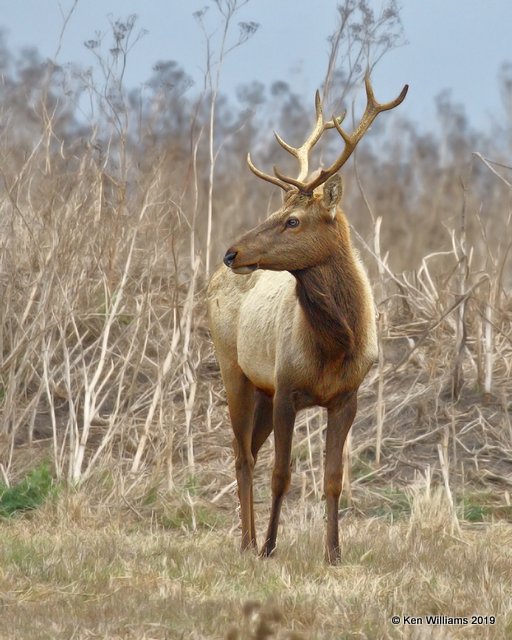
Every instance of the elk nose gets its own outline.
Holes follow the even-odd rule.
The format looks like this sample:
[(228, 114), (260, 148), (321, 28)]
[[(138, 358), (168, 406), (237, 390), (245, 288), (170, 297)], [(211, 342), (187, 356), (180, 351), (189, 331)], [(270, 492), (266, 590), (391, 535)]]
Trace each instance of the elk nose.
[(228, 250), (225, 255), (223, 260), (224, 264), (228, 267), (231, 267), (237, 254), (237, 252)]

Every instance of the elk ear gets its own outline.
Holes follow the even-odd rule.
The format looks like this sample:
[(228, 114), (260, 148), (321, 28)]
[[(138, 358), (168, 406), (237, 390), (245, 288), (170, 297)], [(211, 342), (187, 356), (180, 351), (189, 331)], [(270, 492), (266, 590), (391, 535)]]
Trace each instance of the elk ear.
[(341, 177), (338, 173), (332, 176), (325, 182), (323, 190), (323, 204), (331, 213), (334, 218), (337, 206), (341, 199), (343, 191), (343, 182)]

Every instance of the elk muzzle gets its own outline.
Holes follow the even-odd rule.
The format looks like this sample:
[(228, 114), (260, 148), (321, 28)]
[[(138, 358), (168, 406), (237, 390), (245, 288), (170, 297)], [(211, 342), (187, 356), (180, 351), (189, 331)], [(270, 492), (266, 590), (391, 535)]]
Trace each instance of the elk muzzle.
[(230, 268), (234, 273), (238, 274), (245, 275), (249, 274), (258, 269), (258, 263), (243, 265), (236, 265), (235, 260), (239, 253), (238, 251), (230, 249), (229, 248), (224, 257), (223, 261), (226, 266)]
[(237, 252), (229, 249), (228, 250), (225, 255), (223, 261), (226, 266), (231, 268), (232, 265), (237, 254)]

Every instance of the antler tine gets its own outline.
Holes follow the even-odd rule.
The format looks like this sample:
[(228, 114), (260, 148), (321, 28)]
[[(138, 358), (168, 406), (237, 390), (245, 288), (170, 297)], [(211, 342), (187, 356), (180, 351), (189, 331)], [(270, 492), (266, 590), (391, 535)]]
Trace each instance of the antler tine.
[(368, 70), (365, 75), (365, 87), (368, 101), (371, 102), (372, 106), (376, 108), (378, 113), (395, 108), (397, 106), (404, 100), (408, 91), (409, 85), (407, 84), (405, 85), (397, 98), (389, 102), (380, 104), (375, 98), (373, 87), (372, 88), (369, 72)]
[(303, 191), (304, 182), (301, 180), (286, 176), (280, 172), (274, 164), (273, 170), (276, 177), (281, 181), (289, 185), (290, 188), (296, 187), (299, 191)]
[(380, 104), (376, 100), (370, 79), (368, 70), (365, 76), (365, 84), (367, 99), (366, 109), (360, 122), (352, 134), (349, 134), (344, 131), (337, 119), (333, 118), (333, 124), (340, 134), (345, 142), (345, 146), (342, 153), (332, 165), (325, 170), (322, 170), (316, 178), (308, 183), (304, 183), (300, 189), (306, 193), (311, 193), (331, 176), (338, 172), (348, 159), (353, 152), (357, 145), (379, 113), (392, 109), (399, 105), (405, 98), (408, 90), (408, 85), (405, 85), (397, 98), (389, 102)]
[(298, 152), (297, 148), (293, 147), (283, 140), (279, 134), (275, 131), (274, 130), (274, 135), (279, 144), (288, 152), (292, 155), (296, 157), (298, 157)]
[[(284, 141), (278, 133), (273, 132), (278, 142), (285, 150), (298, 159), (300, 167), (299, 175), (295, 178), (288, 177), (284, 175), (275, 167), (274, 172), (279, 179), (300, 189), (309, 172), (309, 154), (311, 150), (318, 141), (325, 130), (333, 128), (335, 125), (332, 121), (324, 122), (322, 103), (319, 91), (317, 90), (315, 96), (315, 104), (316, 120), (315, 125), (309, 136), (300, 147), (293, 147)], [(339, 119), (343, 120), (344, 114)]]
[(278, 186), (286, 191), (292, 190), (293, 186), (284, 182), (277, 177), (267, 174), (257, 168), (253, 163), (249, 152), (247, 155), (247, 162), (249, 167), (254, 174), (262, 179), (271, 183)]

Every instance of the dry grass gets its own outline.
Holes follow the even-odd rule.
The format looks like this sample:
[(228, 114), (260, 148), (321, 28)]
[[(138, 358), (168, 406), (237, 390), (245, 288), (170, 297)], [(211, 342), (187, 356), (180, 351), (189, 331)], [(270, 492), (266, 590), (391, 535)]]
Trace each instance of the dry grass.
[[(284, 513), (277, 557), (269, 562), (238, 553), (239, 535), (231, 441), (224, 392), (205, 322), (206, 254), (226, 245), (234, 225), (249, 225), (266, 207), (240, 215), (250, 194), (243, 179), (225, 180), (212, 201), (211, 237), (200, 205), (207, 202), (207, 165), (201, 157), (203, 128), (191, 129), (193, 156), (185, 160), (172, 148), (140, 158), (117, 130), (102, 148), (94, 133), (84, 146), (59, 143), (51, 115), (46, 113), (26, 154), (13, 155), (8, 126), (0, 135), (0, 473), (4, 483), (12, 486), (43, 461), (49, 463), (55, 480), (55, 494), (31, 514), (1, 521), (0, 582), (3, 638), (414, 638), (511, 637), (512, 615), (507, 586), (512, 583), (512, 326), (510, 193), (492, 192), (492, 210), (485, 211), (486, 193), (473, 195), (480, 208), (452, 198), (450, 209), (461, 212), (440, 224), (440, 204), (428, 231), (412, 228), (410, 216), (400, 222), (385, 217), (386, 235), (381, 244), (379, 211), (370, 211), (372, 223), (356, 240), (373, 279), (378, 306), (381, 357), (360, 390), (360, 407), (346, 454), (350, 462), (341, 512), (343, 561), (339, 568), (328, 568), (322, 562), (322, 485), (324, 417), (321, 410), (304, 411), (297, 420), (293, 453), (293, 484)], [(429, 613), (448, 616), (495, 615), (495, 626), (392, 626), (391, 614), (419, 616)], [(272, 445), (268, 441), (257, 462), (255, 494), (259, 532), (263, 529), (269, 503)], [(422, 247), (410, 260), (418, 266), (413, 272), (393, 273), (393, 237), (406, 223), (415, 239), (400, 246)], [(432, 190), (440, 201), (447, 179), (441, 170)], [(391, 180), (384, 202), (397, 196)], [(425, 256), (431, 245), (447, 248)], [(362, 212), (347, 210), (352, 221)]]
[[(351, 473), (344, 490), (343, 565), (333, 570), (322, 564), (322, 515), (323, 416), (320, 410), (302, 413), (297, 423), (293, 455), (294, 475), (277, 558), (269, 563), (238, 554), (238, 523), (231, 442), (224, 394), (204, 319), (204, 277), (199, 260), (189, 258), (190, 234), (182, 209), (175, 204), (158, 165), (128, 200), (105, 201), (105, 182), (92, 157), (86, 155), (78, 169), (66, 176), (66, 197), (55, 196), (50, 210), (46, 199), (36, 196), (38, 155), (13, 187), (2, 193), (1, 336), (0, 395), (3, 426), (0, 463), (4, 481), (13, 484), (42, 460), (50, 460), (59, 487), (76, 486), (76, 495), (61, 487), (59, 497), (31, 517), (2, 522), (3, 637), (146, 638), (265, 637), (265, 625), (278, 637), (410, 637), (507, 637), (512, 631), (506, 586), (510, 581), (512, 427), (511, 420), (512, 305), (504, 280), (506, 252), (479, 264), (455, 232), (451, 253), (425, 258), (415, 274), (394, 275), (378, 252), (361, 246), (365, 261), (378, 266), (375, 284), (379, 304), (382, 357), (365, 382), (350, 447)], [(496, 615), (495, 627), (392, 627), (389, 615), (426, 615)], [(272, 447), (270, 441), (262, 451), (256, 475), (259, 531), (267, 514)]]
[[(275, 558), (263, 561), (250, 554), (239, 555), (234, 537), (227, 537), (224, 525), (193, 532), (184, 522), (179, 529), (165, 530), (159, 522), (161, 511), (156, 508), (151, 519), (138, 520), (129, 510), (123, 514), (92, 508), (85, 494), (66, 495), (28, 519), (15, 519), (3, 525), (0, 584), (2, 596), (2, 638), (156, 638), (466, 638), (508, 638), (512, 630), (512, 611), (507, 587), (512, 581), (511, 529), (507, 523), (465, 525), (455, 534), (444, 493), (423, 486), (410, 496), (411, 514), (392, 523), (385, 519), (348, 516), (342, 519), (343, 563), (335, 569), (322, 564), (322, 516), (319, 504), (303, 510), (296, 503), (283, 514), (288, 523)], [(424, 616), (428, 614), (450, 616), (495, 615), (494, 625), (392, 626), (391, 615)]]

